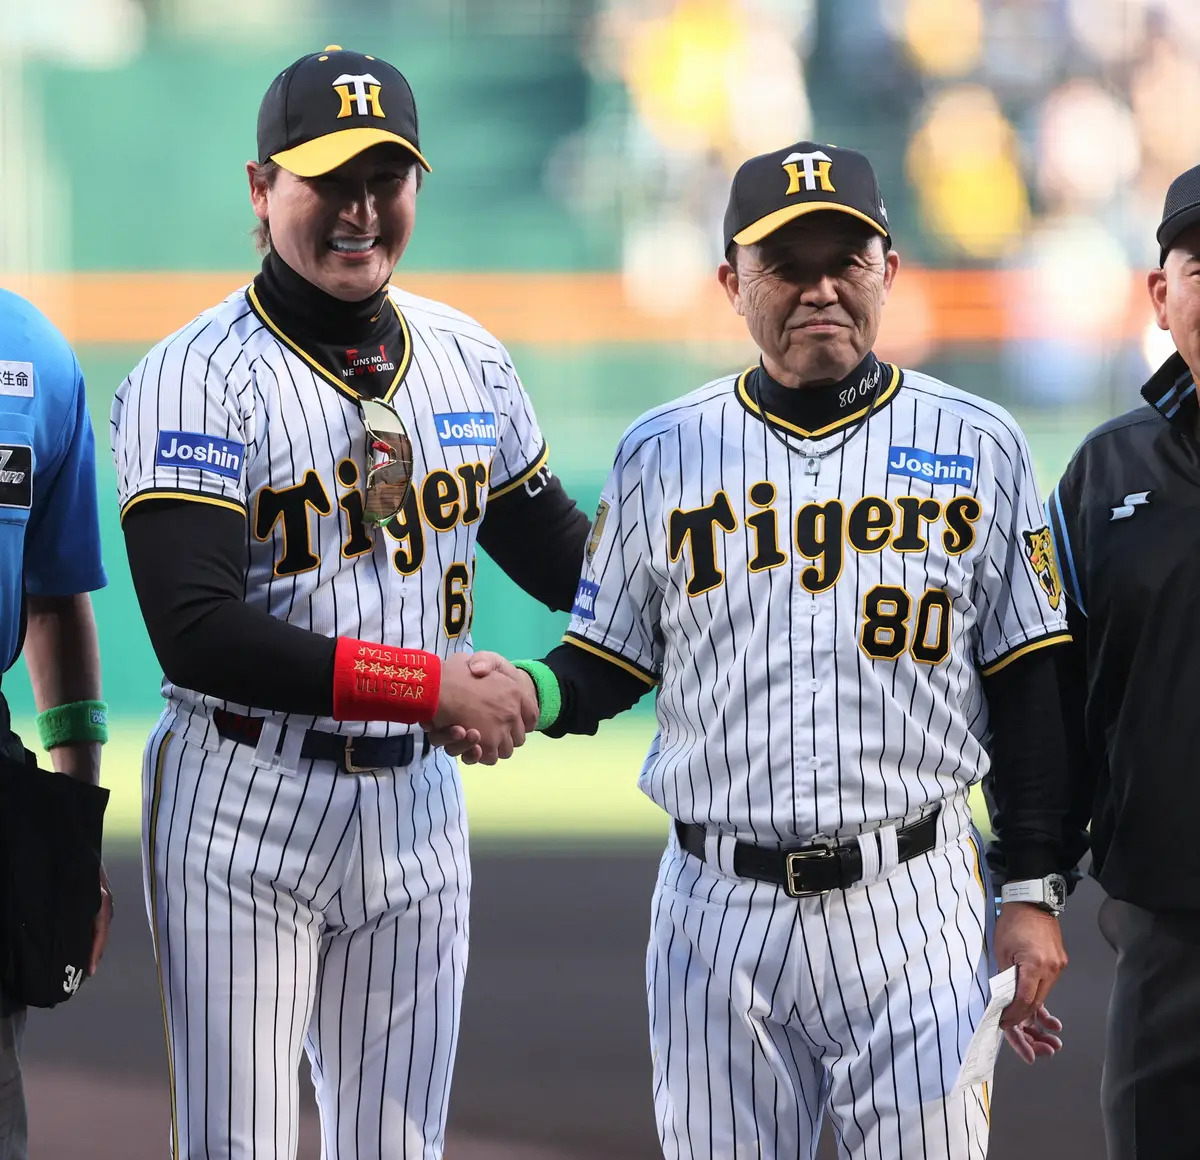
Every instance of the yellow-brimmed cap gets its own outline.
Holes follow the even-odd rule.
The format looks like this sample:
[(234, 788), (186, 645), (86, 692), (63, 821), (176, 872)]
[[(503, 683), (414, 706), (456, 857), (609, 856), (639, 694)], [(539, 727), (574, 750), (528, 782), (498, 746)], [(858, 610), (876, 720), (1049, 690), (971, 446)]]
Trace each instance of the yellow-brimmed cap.
[(724, 221), (725, 250), (732, 244), (752, 245), (799, 217), (819, 211), (836, 211), (859, 219), (890, 240), (887, 215), (874, 172), (866, 156), (853, 150), (803, 141), (786, 148), (751, 158), (740, 166), (733, 180)]
[(417, 110), (411, 88), (401, 72), (383, 60), (330, 45), (321, 52), (301, 57), (275, 78), (260, 104), (257, 133), (259, 161), (271, 160), (298, 176), (311, 177), (330, 172), (373, 145), (392, 143), (407, 149), (427, 172), (432, 169), (419, 147)]

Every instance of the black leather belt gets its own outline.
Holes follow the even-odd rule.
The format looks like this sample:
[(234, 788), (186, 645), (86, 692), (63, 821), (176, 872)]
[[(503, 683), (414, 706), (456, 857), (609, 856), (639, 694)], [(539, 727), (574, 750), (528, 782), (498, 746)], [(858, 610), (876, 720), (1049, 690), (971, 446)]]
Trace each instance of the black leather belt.
[[(353, 774), (367, 773), (409, 765), (413, 761), (416, 745), (412, 734), (395, 737), (348, 736), (308, 729), (301, 746), (300, 759), (333, 761), (341, 771)], [(220, 736), (248, 745), (257, 745), (265, 718), (243, 716), (218, 709), (213, 711), (213, 720)], [(421, 751), (422, 758), (430, 752), (429, 738), (425, 734)], [(282, 748), (283, 736), (281, 732), (276, 754)]]
[[(764, 881), (780, 886), (792, 898), (807, 897), (849, 887), (860, 881), (863, 875), (862, 854), (857, 842), (845, 845), (813, 845), (798, 847), (764, 847), (737, 841), (733, 853), (733, 871), (736, 876)], [(898, 857), (902, 863), (934, 849), (937, 841), (937, 820), (941, 808), (939, 804), (932, 813), (916, 822), (897, 830)], [(682, 849), (704, 861), (706, 828), (676, 820), (674, 824)]]

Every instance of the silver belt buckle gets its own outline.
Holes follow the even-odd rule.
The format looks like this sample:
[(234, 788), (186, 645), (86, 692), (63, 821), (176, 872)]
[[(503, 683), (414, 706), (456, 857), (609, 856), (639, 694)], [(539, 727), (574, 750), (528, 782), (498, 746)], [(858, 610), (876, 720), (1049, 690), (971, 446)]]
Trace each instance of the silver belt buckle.
[(801, 871), (800, 863), (836, 857), (833, 846), (819, 846), (789, 853), (785, 860), (785, 868), (786, 882), (785, 891), (788, 896), (794, 898), (802, 898), (827, 893), (827, 890), (799, 890), (798, 881)]

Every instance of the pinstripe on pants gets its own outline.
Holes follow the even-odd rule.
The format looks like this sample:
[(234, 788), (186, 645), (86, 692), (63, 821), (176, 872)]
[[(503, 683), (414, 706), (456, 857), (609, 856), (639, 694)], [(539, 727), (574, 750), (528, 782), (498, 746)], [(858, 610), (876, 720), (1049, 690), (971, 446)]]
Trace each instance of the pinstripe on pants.
[(656, 1115), (667, 1160), (812, 1159), (825, 1109), (830, 1113), (842, 1160), (982, 1160), (989, 1132), (986, 1088), (949, 1096), (963, 1052), (987, 1002), (986, 902), (973, 838), (966, 834), (868, 885), (795, 901), (772, 885), (729, 877), (671, 845), (662, 859), (654, 900), (647, 972)]
[(226, 741), (207, 749), (174, 736), (166, 715), (147, 745), (145, 768), (147, 900), (158, 956), (171, 1071), (173, 1156), (180, 1158), (287, 1160), (297, 1152), (298, 1069), (302, 1047), (309, 1055), (320, 1110), (325, 1160), (436, 1160), (441, 1154), (467, 952), (468, 865), (460, 788), (455, 763), (440, 752), (409, 768), (362, 776), (337, 775), (329, 764), (302, 761), (293, 773), (254, 766), (251, 749)]

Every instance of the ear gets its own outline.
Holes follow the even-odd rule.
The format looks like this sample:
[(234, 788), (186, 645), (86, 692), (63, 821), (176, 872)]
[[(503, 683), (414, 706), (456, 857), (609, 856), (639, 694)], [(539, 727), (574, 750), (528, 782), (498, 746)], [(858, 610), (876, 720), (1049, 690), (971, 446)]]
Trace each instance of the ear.
[(744, 311), (742, 303), (739, 278), (737, 272), (727, 261), (723, 261), (720, 265), (717, 273), (718, 279), (724, 289), (729, 300), (734, 309), (739, 316), (744, 316)]
[(268, 194), (265, 182), (257, 180), (258, 164), (253, 161), (247, 161), (246, 166), (249, 185), (250, 200), (255, 214), (259, 221), (265, 222), (268, 218)]
[(1160, 329), (1165, 331), (1169, 330), (1169, 325), (1166, 306), (1167, 284), (1167, 276), (1165, 270), (1160, 267), (1150, 271), (1147, 278), (1147, 286), (1154, 311), (1156, 323)]
[(884, 267), (884, 295), (885, 301), (892, 288), (900, 263), (899, 255), (895, 249), (890, 249), (885, 256)]

